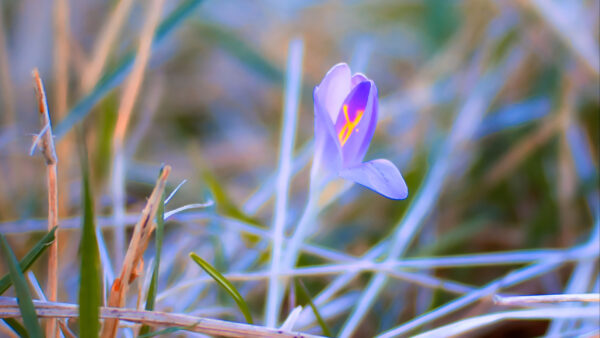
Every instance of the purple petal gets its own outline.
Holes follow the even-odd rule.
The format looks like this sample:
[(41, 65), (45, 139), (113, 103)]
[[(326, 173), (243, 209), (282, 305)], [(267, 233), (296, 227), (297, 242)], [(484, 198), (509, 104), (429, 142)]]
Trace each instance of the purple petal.
[(320, 84), (315, 89), (315, 99), (318, 98), (324, 108), (332, 121), (336, 121), (341, 105), (351, 89), (351, 72), (349, 66), (344, 63), (339, 63), (331, 68), (327, 73)]
[(401, 174), (394, 164), (384, 158), (375, 160), (359, 164), (355, 166), (341, 170), (339, 174), (342, 178), (350, 180), (360, 184), (390, 199), (405, 199), (408, 195), (408, 188)]
[[(336, 136), (341, 146), (343, 167), (349, 167), (361, 163), (366, 153), (374, 132), (377, 121), (377, 90), (375, 84), (371, 81), (365, 81), (356, 85), (342, 104), (335, 125)], [(358, 75), (357, 80), (363, 76)]]
[(333, 173), (337, 173), (341, 167), (341, 151), (340, 146), (335, 134), (333, 123), (326, 110), (321, 103), (321, 101), (317, 95), (317, 88), (313, 91), (315, 118), (315, 153), (312, 171), (316, 170), (321, 171), (322, 176), (328, 176)]
[(369, 80), (364, 74), (361, 73), (357, 73), (353, 75), (351, 79), (351, 85), (352, 89), (357, 85), (362, 82), (366, 81), (370, 81)]

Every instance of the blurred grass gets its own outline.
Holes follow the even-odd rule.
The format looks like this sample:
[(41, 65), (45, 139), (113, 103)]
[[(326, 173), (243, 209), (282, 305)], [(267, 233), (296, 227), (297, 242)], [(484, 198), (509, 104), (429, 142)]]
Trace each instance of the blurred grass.
[[(121, 58), (112, 69), (106, 72), (90, 92), (76, 104), (60, 123), (55, 127), (55, 137), (60, 138), (71, 129), (89, 113), (95, 104), (99, 101), (111, 90), (122, 82), (130, 70), (135, 58), (135, 53), (131, 52)], [(203, 0), (185, 0), (163, 20), (157, 28), (153, 40), (154, 46), (163, 40), (184, 21)]]
[[(127, 212), (135, 220), (154, 181), (154, 171), (164, 163), (172, 164), (179, 179), (189, 180), (168, 206), (171, 210), (181, 205), (203, 201), (206, 190), (214, 197), (217, 208), (186, 214), (165, 226), (160, 266), (150, 270), (152, 285), (160, 285), (154, 308), (161, 311), (183, 312), (239, 320), (232, 301), (199, 280), (207, 276), (192, 264), (186, 253), (194, 251), (223, 275), (234, 274), (239, 291), (257, 322), (264, 306), (267, 282), (254, 276), (268, 267), (271, 249), (269, 239), (274, 200), (272, 196), (280, 134), (283, 74), (287, 45), (292, 37), (302, 36), (305, 44), (304, 71), (294, 159), (309, 149), (313, 134), (312, 89), (334, 63), (363, 58), (364, 72), (378, 84), (381, 120), (366, 159), (386, 157), (399, 166), (410, 189), (407, 201), (390, 202), (360, 187), (352, 186), (321, 211), (309, 242), (326, 252), (303, 252), (298, 266), (341, 263), (338, 253), (350, 253), (358, 258), (389, 237), (394, 225), (406, 215), (444, 143), (463, 101), (476, 89), (473, 85), (515, 50), (523, 50), (523, 61), (514, 71), (495, 75), (506, 83), (495, 97), (481, 97), (490, 102), (474, 139), (454, 154), (437, 201), (427, 211), (420, 236), (409, 247), (406, 255), (422, 257), (543, 248), (568, 248), (589, 238), (596, 215), (593, 196), (598, 195), (600, 136), (600, 83), (589, 60), (598, 49), (600, 0), (568, 3), (472, 1), (394, 1), (390, 0), (323, 2), (224, 2), (183, 0), (169, 4), (155, 38), (153, 56), (139, 101), (152, 94), (151, 85), (160, 81), (165, 85), (150, 126), (132, 156), (127, 177)], [(42, 162), (24, 155), (30, 144), (29, 134), (40, 130), (33, 112), (29, 81), (29, 70), (37, 65), (48, 81), (49, 98), (57, 88), (49, 57), (43, 52), (53, 37), (49, 5), (12, 2), (0, 4), (9, 69), (0, 71), (11, 76), (11, 89), (3, 83), (1, 93), (15, 92), (16, 124), (6, 112), (12, 101), (0, 96), (0, 232), (5, 233), (18, 257), (40, 247), (33, 232), (8, 233), (22, 226), (45, 233), (45, 206)], [(81, 120), (91, 151), (90, 156), (97, 226), (110, 227), (110, 196), (107, 187), (113, 155), (110, 150), (120, 95), (114, 90), (127, 73), (133, 57), (130, 41), (136, 41), (143, 18), (143, 2), (136, 3), (100, 81), (89, 94), (80, 92), (80, 78), (99, 29), (115, 4), (71, 3), (69, 118), (53, 122), (60, 137)], [(355, 334), (372, 337), (459, 297), (393, 278), (387, 284)], [(368, 272), (347, 283), (327, 301), (315, 302), (336, 278), (328, 276), (301, 277), (323, 318), (336, 335), (373, 273)], [(64, 230), (70, 241), (61, 241), (61, 300), (76, 303), (79, 278), (76, 268), (79, 230)], [(496, 266), (420, 271), (427, 276), (484, 285), (522, 266)], [(569, 264), (506, 290), (512, 293), (562, 293), (577, 264)], [(60, 221), (85, 214), (81, 202), (85, 197), (77, 166), (59, 164), (59, 175), (67, 179), (58, 190), (70, 193)], [(300, 161), (291, 181), (286, 236), (296, 224), (306, 202), (309, 170), (306, 160)], [(460, 317), (481, 315), (496, 309), (474, 305), (439, 321), (440, 325)], [(294, 328), (320, 333), (320, 328), (305, 309)], [(531, 332), (511, 322), (506, 328), (494, 327), (496, 333)], [(150, 245), (145, 259), (157, 256), (161, 244)], [(587, 282), (589, 292), (599, 278), (596, 268)], [(142, 123), (141, 108), (136, 107), (131, 124)], [(31, 266), (43, 285), (44, 266)], [(115, 240), (106, 232), (104, 245), (112, 249)], [(548, 321), (531, 324), (543, 333)], [(135, 297), (129, 298), (127, 306), (135, 306)], [(290, 310), (286, 301), (281, 318)], [(551, 16), (556, 7), (563, 16)], [(243, 226), (255, 232), (238, 232)]]

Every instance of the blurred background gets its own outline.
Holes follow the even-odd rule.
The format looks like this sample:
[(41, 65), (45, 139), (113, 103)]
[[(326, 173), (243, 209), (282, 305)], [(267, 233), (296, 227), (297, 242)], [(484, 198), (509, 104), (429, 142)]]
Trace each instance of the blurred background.
[[(249, 304), (257, 323), (263, 324), (267, 279), (248, 276), (269, 269), (271, 248), (267, 240), (273, 221), (274, 183), (278, 165), (287, 56), (290, 40), (299, 39), (303, 44), (302, 80), (287, 218), (288, 234), (298, 222), (307, 201), (313, 134), (312, 90), (335, 63), (347, 61), (353, 72), (363, 72), (378, 85), (381, 118), (365, 160), (388, 158), (398, 166), (409, 186), (408, 200), (391, 201), (359, 186), (336, 181), (323, 193), (317, 224), (308, 241), (329, 254), (303, 254), (298, 265), (306, 267), (336, 263), (334, 252), (360, 257), (411, 221), (418, 223), (403, 257), (432, 257), (510, 251), (517, 254), (536, 249), (566, 249), (598, 239), (598, 150), (600, 139), (600, 1), (448, 1), (434, 0), (316, 1), (166, 1), (160, 11), (161, 18), (139, 90), (125, 91), (151, 5), (146, 1), (1, 0), (0, 11), (0, 228), (19, 258), (46, 232), (47, 195), (45, 162), (39, 152), (29, 156), (33, 136), (42, 130), (30, 75), (37, 66), (45, 85), (58, 155), (59, 212), (62, 230), (59, 237), (59, 301), (76, 304), (79, 279), (79, 229), (81, 221), (81, 170), (76, 148), (84, 138), (88, 149), (98, 227), (102, 227), (101, 253), (106, 285), (114, 278), (126, 247), (115, 230), (114, 201), (115, 127), (124, 98), (135, 100), (120, 149), (125, 167), (121, 183), (124, 192), (125, 224), (133, 225), (150, 194), (162, 163), (173, 167), (166, 192), (187, 180), (167, 206), (167, 211), (193, 203), (216, 202), (211, 207), (180, 212), (166, 222), (156, 310), (243, 321), (234, 303), (187, 256), (193, 250), (233, 281)], [(433, 310), (461, 296), (457, 289), (423, 284), (421, 277), (477, 288), (537, 260), (517, 260), (503, 264), (397, 269), (420, 274), (416, 279), (394, 276), (388, 280), (363, 320), (355, 324), (354, 336), (374, 336)], [(374, 273), (370, 270), (355, 277), (329, 299), (317, 297), (341, 272), (301, 276), (335, 336), (341, 333)], [(508, 294), (547, 294), (567, 292), (574, 278), (585, 278), (575, 292), (599, 292), (597, 252), (588, 275), (577, 275), (578, 258), (567, 258), (551, 270), (503, 290)], [(542, 320), (509, 322), (475, 331), (484, 336), (538, 336), (568, 327)], [(412, 333), (496, 310), (492, 304), (483, 300), (428, 323)], [(322, 334), (310, 311), (305, 311), (295, 329)], [(279, 321), (283, 321), (295, 304), (287, 292)], [(42, 260), (31, 269), (44, 286), (45, 266)], [(136, 307), (136, 291), (131, 291), (127, 306)], [(145, 257), (147, 262), (154, 258), (152, 240)], [(569, 328), (586, 329), (585, 322)], [(386, 254), (368, 257), (375, 262)], [(0, 262), (2, 276), (9, 270)], [(68, 324), (77, 331), (75, 319)]]

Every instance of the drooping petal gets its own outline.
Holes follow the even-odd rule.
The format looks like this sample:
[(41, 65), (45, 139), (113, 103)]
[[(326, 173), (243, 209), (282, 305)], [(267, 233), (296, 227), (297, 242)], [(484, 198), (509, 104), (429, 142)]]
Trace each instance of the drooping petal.
[(377, 90), (375, 84), (371, 81), (363, 81), (355, 86), (343, 103), (340, 109), (335, 125), (336, 134), (341, 147), (343, 167), (347, 167), (355, 165), (362, 161), (366, 153), (374, 132), (377, 121)]
[(339, 63), (331, 68), (327, 73), (319, 85), (315, 89), (315, 100), (317, 97), (328, 114), (332, 122), (336, 122), (337, 115), (344, 100), (350, 92), (351, 88), (351, 72), (349, 66), (344, 63)]
[(350, 180), (360, 184), (388, 198), (397, 200), (404, 199), (408, 196), (408, 188), (402, 176), (396, 166), (388, 160), (384, 159), (375, 160), (359, 164), (349, 168), (342, 169), (339, 174), (342, 178)]
[(317, 175), (317, 171), (322, 179), (338, 172), (341, 168), (341, 151), (339, 143), (336, 137), (333, 123), (317, 94), (317, 87), (313, 93), (315, 118), (315, 152), (311, 176)]

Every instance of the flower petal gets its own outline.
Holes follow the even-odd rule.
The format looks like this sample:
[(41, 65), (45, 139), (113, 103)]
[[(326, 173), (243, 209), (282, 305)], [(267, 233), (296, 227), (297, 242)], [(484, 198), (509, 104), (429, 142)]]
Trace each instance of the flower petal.
[(327, 73), (320, 84), (315, 89), (315, 99), (318, 98), (322, 105), (329, 115), (332, 122), (336, 121), (339, 111), (344, 100), (350, 92), (351, 88), (351, 72), (349, 66), (344, 63), (339, 63), (331, 68)]
[[(378, 107), (377, 103), (377, 90), (373, 81), (363, 81), (355, 86), (343, 103), (340, 109), (335, 125), (335, 129), (336, 135), (341, 146), (343, 167), (349, 167), (361, 163), (366, 153), (376, 127)], [(361, 78), (360, 74), (357, 79)]]
[(341, 167), (341, 151), (339, 142), (336, 138), (333, 124), (326, 110), (321, 103), (321, 101), (317, 95), (317, 88), (313, 91), (315, 119), (315, 152), (312, 170), (314, 176), (318, 171), (323, 179), (338, 172)]
[(388, 160), (384, 159), (375, 160), (359, 164), (355, 166), (341, 170), (339, 174), (342, 178), (350, 180), (360, 184), (390, 199), (405, 199), (408, 195), (408, 188), (401, 174), (395, 165)]
[(369, 80), (364, 74), (361, 73), (357, 73), (353, 75), (351, 79), (351, 85), (352, 89), (357, 85), (362, 82), (366, 81), (370, 81)]

